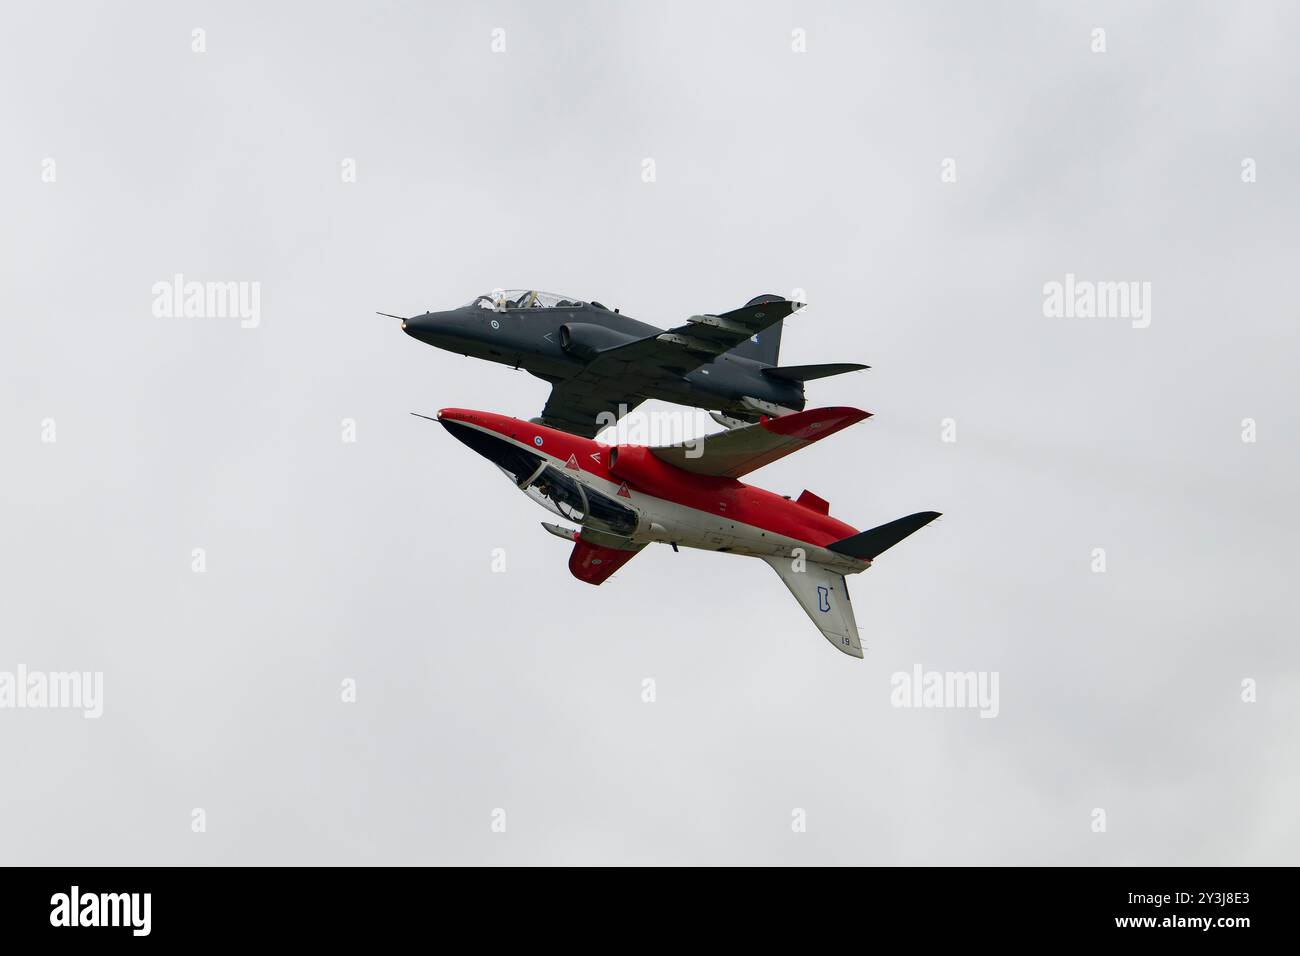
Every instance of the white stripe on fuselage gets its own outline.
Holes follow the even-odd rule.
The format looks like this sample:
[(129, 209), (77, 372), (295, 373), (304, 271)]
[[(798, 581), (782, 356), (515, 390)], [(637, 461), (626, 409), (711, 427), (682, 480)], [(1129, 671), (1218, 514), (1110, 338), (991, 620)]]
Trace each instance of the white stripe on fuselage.
[[(531, 443), (509, 438), (494, 430), (463, 421), (458, 423), (481, 431), (541, 457), (559, 470), (592, 489), (637, 512), (641, 519), (631, 540), (640, 543), (663, 543), (709, 551), (718, 551), (755, 556), (790, 556), (794, 548), (804, 549), (806, 560), (826, 566), (845, 574), (858, 573), (866, 568), (863, 563), (824, 548), (739, 521), (639, 491), (628, 491), (636, 498), (618, 497), (623, 481), (610, 481), (585, 470), (566, 468), (567, 459), (562, 459)], [(660, 526), (661, 530), (651, 528), (652, 524)]]

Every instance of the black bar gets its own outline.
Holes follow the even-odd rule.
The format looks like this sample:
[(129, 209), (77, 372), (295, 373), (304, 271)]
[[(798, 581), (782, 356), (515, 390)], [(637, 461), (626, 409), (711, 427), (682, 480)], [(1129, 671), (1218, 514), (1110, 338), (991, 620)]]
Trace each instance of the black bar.
[[(541, 873), (534, 869), (343, 868), (66, 868), (7, 868), (0, 915), (6, 942), (122, 942), (146, 939), (203, 943), (289, 940), (368, 944), (446, 934), (449, 926), (470, 927), (479, 941), (519, 932), (541, 946), (552, 933), (589, 935), (598, 927), (633, 938), (650, 933), (667, 945), (700, 921), (738, 937), (766, 941), (769, 934), (815, 932), (820, 939), (839, 925), (860, 934), (864, 950), (888, 939), (967, 942), (1103, 939), (1178, 945), (1205, 939), (1221, 945), (1293, 935), (1289, 904), (1296, 875), (1291, 868), (1138, 868), (732, 869), (724, 873), (702, 869), (596, 872), (590, 868)], [(69, 925), (73, 886), (80, 904), (78, 921), (117, 918), (118, 926)]]

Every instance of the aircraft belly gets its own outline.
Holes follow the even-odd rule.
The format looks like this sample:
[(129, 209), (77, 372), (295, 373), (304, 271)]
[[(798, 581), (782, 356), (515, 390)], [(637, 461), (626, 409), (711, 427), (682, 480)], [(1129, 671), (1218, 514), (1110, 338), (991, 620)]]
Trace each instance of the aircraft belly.
[(800, 540), (777, 534), (747, 525), (738, 525), (734, 543), (730, 552), (763, 558), (793, 558), (797, 549), (802, 551), (805, 560), (823, 565), (841, 574), (855, 574), (865, 569), (862, 563), (848, 560), (842, 555)]
[(727, 546), (728, 538), (716, 523), (700, 520), (695, 516), (684, 516), (664, 526), (668, 529), (668, 540), (680, 546), (703, 550), (718, 550)]
[[(621, 503), (638, 514), (638, 525), (630, 540), (640, 543), (669, 543), (698, 550), (719, 551), (759, 557), (789, 558), (797, 548), (804, 550), (806, 559), (833, 568), (842, 574), (854, 574), (864, 569), (861, 563), (848, 560), (842, 555), (804, 542), (715, 514), (637, 492), (630, 499), (618, 498)], [(585, 485), (607, 496), (617, 496), (621, 486), (585, 472), (574, 474)], [(562, 463), (550, 456), (539, 455), (558, 467)], [(543, 501), (538, 501), (549, 510), (555, 510)]]
[(702, 550), (719, 550), (728, 546), (731, 542), (728, 523), (716, 516), (666, 500), (637, 493), (634, 501), (640, 508), (645, 518), (646, 531), (641, 533), (649, 540)]
[(757, 555), (788, 555), (792, 540), (719, 515), (660, 499), (638, 496), (649, 526), (657, 528), (647, 534), (647, 539), (695, 549)]
[(717, 403), (728, 403), (736, 401), (730, 389), (715, 388), (707, 379), (677, 380), (661, 378), (656, 380), (644, 390), (650, 397), (660, 400), (692, 406), (701, 406), (706, 403), (711, 407)]
[(523, 360), (525, 369), (534, 374), (552, 379), (568, 379), (582, 370), (583, 364), (561, 354), (554, 356), (534, 353), (526, 355)]

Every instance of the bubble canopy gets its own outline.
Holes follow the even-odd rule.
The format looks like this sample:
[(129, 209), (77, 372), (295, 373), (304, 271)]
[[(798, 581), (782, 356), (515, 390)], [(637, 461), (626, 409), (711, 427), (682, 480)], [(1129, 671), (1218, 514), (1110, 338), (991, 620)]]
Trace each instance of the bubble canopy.
[(467, 305), (495, 311), (504, 311), (525, 309), (576, 308), (586, 304), (581, 300), (567, 296), (534, 290), (516, 290), (498, 290), (478, 296)]

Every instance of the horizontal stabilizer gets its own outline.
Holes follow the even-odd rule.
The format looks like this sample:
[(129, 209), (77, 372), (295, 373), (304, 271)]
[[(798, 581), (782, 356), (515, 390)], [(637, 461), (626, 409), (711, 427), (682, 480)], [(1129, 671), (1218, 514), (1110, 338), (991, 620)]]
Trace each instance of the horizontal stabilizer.
[(865, 370), (870, 366), (854, 363), (831, 363), (781, 367), (779, 366), (766, 367), (762, 369), (763, 374), (775, 378), (788, 381), (803, 382), (859, 370)]
[(737, 478), (868, 417), (870, 413), (849, 407), (832, 407), (805, 411), (766, 419), (759, 423), (731, 429), (678, 445), (654, 447), (649, 450), (655, 457), (670, 465), (695, 474), (719, 477)]
[(923, 512), (911, 515), (860, 533), (827, 546), (829, 550), (863, 560), (869, 561), (901, 541), (940, 516), (938, 512)]

